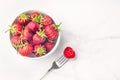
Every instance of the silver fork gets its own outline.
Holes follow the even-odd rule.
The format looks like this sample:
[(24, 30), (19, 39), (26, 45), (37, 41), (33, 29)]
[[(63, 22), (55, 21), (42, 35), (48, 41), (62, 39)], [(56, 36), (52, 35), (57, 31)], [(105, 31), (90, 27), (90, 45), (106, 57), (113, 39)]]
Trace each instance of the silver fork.
[(54, 69), (58, 69), (64, 65), (68, 60), (63, 54), (62, 56), (58, 58), (52, 63), (52, 67), (42, 76), (40, 80), (41, 80), (50, 72)]

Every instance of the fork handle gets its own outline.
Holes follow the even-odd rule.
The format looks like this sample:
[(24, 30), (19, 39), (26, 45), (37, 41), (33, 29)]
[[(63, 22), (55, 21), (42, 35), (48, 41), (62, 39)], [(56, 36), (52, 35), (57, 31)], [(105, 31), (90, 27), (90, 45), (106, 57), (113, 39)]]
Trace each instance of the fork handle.
[(53, 67), (52, 67), (46, 72), (49, 72), (53, 70)]
[(49, 72), (53, 70), (53, 67), (51, 67), (41, 78), (40, 80), (42, 80)]

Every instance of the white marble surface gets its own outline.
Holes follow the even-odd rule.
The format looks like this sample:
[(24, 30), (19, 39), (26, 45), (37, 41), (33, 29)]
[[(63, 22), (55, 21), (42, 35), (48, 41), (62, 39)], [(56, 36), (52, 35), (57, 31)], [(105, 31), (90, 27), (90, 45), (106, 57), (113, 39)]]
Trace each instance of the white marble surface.
[[(55, 70), (45, 77), (44, 80), (120, 80), (120, 0), (0, 0), (0, 27), (1, 25), (0, 34), (0, 80), (39, 80), (39, 79), (47, 70), (51, 65), (54, 59), (62, 54), (62, 50), (66, 44), (66, 41), (69, 41), (71, 45), (75, 48), (76, 52), (77, 55), (75, 59), (71, 60), (67, 63), (60, 69), (59, 70)], [(10, 25), (17, 15), (24, 11), (28, 10), (32, 10), (30, 9), (34, 9), (42, 11), (50, 15), (56, 22), (57, 23), (62, 22), (62, 36), (61, 43), (57, 49), (56, 52), (49, 56), (43, 59), (33, 60), (29, 59), (25, 59), (15, 54), (16, 52), (12, 47), (9, 40), (9, 33), (5, 34), (4, 31), (8, 29), (9, 25)]]

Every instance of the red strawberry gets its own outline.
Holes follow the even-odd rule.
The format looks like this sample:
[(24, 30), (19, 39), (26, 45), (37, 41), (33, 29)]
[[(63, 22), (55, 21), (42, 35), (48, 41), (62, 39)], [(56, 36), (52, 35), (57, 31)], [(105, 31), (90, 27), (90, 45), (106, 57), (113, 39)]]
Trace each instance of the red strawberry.
[(39, 24), (35, 22), (32, 21), (28, 23), (26, 27), (27, 27), (30, 31), (35, 32), (38, 30), (39, 26)]
[(31, 19), (39, 16), (41, 14), (38, 12), (32, 12), (30, 15), (30, 17)]
[(46, 42), (45, 45), (46, 49), (48, 52), (52, 50), (55, 44), (51, 42)]
[(40, 30), (39, 32), (35, 32), (37, 33), (33, 35), (33, 44), (40, 44), (44, 43), (46, 39), (46, 35), (45, 35), (44, 31)]
[(33, 49), (32, 45), (27, 43), (23, 45), (22, 45), (18, 50), (19, 53), (24, 56), (28, 56), (32, 53)]
[(52, 33), (55, 29), (54, 26), (50, 25), (48, 26), (46, 26), (44, 30), (45, 34), (48, 35)]
[(9, 27), (11, 28), (7, 31), (9, 31), (13, 34), (11, 35), (17, 35), (17, 36), (21, 34), (22, 30), (22, 26), (20, 24), (16, 24), (15, 23), (11, 26)]
[(34, 53), (37, 57), (40, 56), (47, 54), (46, 53), (46, 48), (42, 45), (35, 45), (34, 48)]
[(57, 39), (58, 35), (58, 32), (57, 31), (53, 31), (51, 34), (49, 34), (48, 38), (49, 40), (53, 40)]
[(12, 44), (19, 45), (21, 41), (20, 37), (18, 36), (12, 36), (11, 41)]
[(75, 56), (75, 51), (70, 47), (66, 47), (64, 51), (64, 56), (67, 58), (74, 58)]
[(26, 28), (23, 32), (22, 36), (22, 40), (25, 41), (31, 41), (33, 34)]
[(16, 20), (17, 20), (17, 23), (24, 25), (26, 25), (29, 21), (29, 16), (27, 14), (23, 13), (19, 15)]
[(57, 27), (59, 26), (52, 25), (48, 25), (50, 26), (46, 26), (44, 30), (45, 34), (47, 35), (49, 40), (53, 40), (57, 39), (58, 35), (58, 28)]
[(45, 26), (51, 25), (53, 22), (51, 18), (52, 17), (46, 16), (48, 15), (45, 15), (42, 20), (42, 24)]
[(32, 21), (34, 22), (41, 23), (43, 17), (42, 14), (41, 14), (38, 12), (32, 12), (30, 15)]

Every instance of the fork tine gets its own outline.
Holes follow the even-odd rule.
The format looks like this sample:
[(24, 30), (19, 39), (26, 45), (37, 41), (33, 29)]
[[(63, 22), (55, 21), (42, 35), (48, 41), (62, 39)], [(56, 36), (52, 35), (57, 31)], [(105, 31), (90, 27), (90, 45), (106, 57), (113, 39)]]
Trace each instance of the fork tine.
[(63, 57), (59, 62), (60, 64), (65, 60), (67, 59), (63, 56)]
[(67, 61), (69, 59), (65, 58), (59, 63), (61, 64)]
[(65, 59), (61, 64), (63, 66), (68, 60), (69, 59)]
[(61, 67), (69, 60), (65, 57), (63, 56), (60, 58), (59, 59), (57, 62), (57, 63), (59, 66), (60, 67)]
[(62, 62), (63, 61), (65, 60), (65, 57), (62, 57), (59, 61), (60, 65)]
[(65, 57), (63, 55), (57, 59), (56, 58), (56, 62), (62, 61), (61, 60)]

